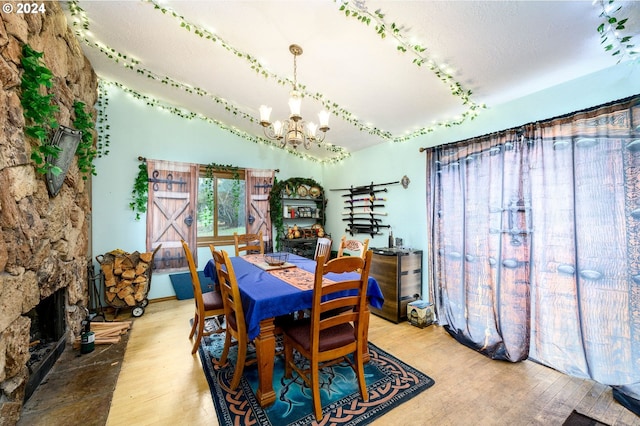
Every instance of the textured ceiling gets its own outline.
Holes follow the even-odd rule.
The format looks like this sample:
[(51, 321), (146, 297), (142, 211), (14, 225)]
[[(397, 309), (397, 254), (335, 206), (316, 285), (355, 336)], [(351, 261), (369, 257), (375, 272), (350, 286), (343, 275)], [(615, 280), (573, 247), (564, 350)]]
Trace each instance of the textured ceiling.
[[(443, 127), (455, 125), (502, 103), (614, 65), (618, 60), (602, 48), (597, 28), (602, 21), (600, 4), (589, 1), (385, 1), (363, 0), (346, 3), (328, 0), (283, 1), (153, 1), (88, 1), (66, 2), (65, 8), (70, 24), (82, 42), (82, 47), (101, 79), (119, 84), (135, 96), (210, 120), (247, 139), (268, 143), (258, 122), (260, 104), (273, 106), (272, 120), (288, 118), (287, 100), (293, 76), (293, 58), (288, 48), (293, 42), (305, 49), (297, 62), (297, 77), (305, 96), (302, 107), (303, 118), (316, 122), (323, 105), (332, 112), (325, 146), (308, 151), (298, 147), (299, 153), (332, 162), (360, 149), (388, 141), (402, 142)], [(615, 2), (622, 7), (618, 14), (630, 18), (627, 31), (637, 39), (640, 2)]]

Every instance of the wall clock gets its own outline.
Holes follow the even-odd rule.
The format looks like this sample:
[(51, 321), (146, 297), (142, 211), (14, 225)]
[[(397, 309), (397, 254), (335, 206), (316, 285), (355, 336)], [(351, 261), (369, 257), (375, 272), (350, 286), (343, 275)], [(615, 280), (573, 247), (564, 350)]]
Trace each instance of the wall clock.
[(409, 186), (410, 180), (408, 177), (409, 176), (404, 175), (401, 180), (401, 183), (404, 189), (405, 189)]

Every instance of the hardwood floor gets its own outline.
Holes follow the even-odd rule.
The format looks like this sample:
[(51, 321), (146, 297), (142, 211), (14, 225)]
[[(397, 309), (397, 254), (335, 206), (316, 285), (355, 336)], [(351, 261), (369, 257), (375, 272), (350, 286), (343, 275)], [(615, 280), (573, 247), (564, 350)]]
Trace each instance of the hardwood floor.
[[(591, 381), (573, 378), (546, 367), (527, 361), (516, 364), (491, 360), (458, 343), (441, 328), (436, 326), (420, 329), (405, 323), (395, 324), (372, 315), (369, 336), (372, 342), (433, 378), (435, 385), (376, 421), (373, 425), (561, 425), (573, 409), (610, 425), (640, 425), (640, 418), (613, 401), (611, 388)], [(142, 317), (135, 319), (123, 364), (113, 398), (107, 425), (133, 424), (138, 425), (219, 425), (208, 387), (200, 365), (199, 356), (190, 354), (191, 344), (187, 337), (190, 329), (188, 321), (194, 309), (192, 300), (171, 300), (150, 304)]]

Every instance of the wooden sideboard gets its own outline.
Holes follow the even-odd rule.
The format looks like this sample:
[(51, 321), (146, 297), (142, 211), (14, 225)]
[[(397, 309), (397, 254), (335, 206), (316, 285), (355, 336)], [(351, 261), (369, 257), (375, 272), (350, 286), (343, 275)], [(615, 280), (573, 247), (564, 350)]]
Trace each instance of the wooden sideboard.
[(382, 309), (370, 308), (372, 313), (386, 319), (396, 323), (407, 319), (407, 304), (421, 297), (422, 291), (422, 250), (411, 251), (390, 248), (372, 248), (373, 254), (370, 275), (377, 280), (385, 299)]

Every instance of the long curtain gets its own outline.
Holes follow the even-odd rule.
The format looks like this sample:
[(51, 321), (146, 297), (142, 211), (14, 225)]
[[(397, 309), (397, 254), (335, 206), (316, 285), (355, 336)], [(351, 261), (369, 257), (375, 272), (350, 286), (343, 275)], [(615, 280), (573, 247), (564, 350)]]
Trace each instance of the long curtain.
[(430, 286), (439, 321), (458, 341), (496, 359), (518, 361), (529, 358), (571, 375), (591, 379), (614, 387), (614, 393), (637, 413), (640, 389), (640, 95), (621, 101), (554, 119), (431, 149), (427, 156), (428, 206), (430, 237)]

